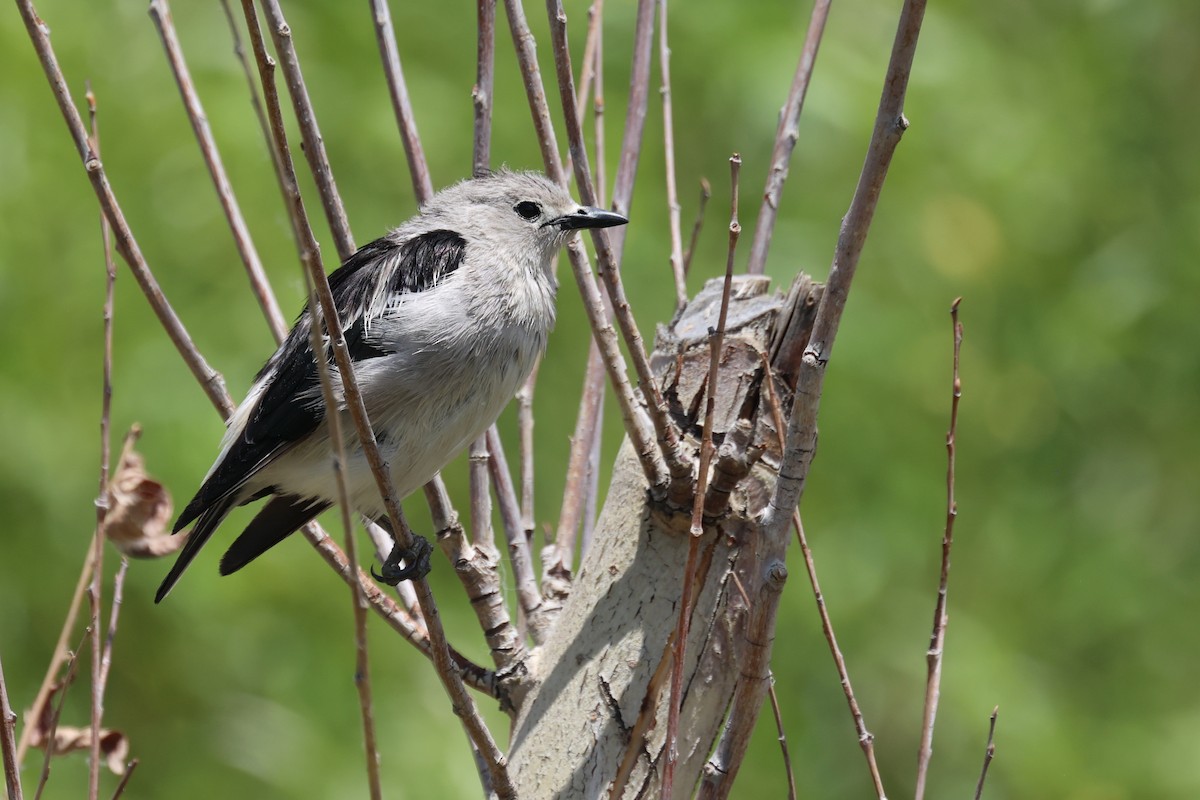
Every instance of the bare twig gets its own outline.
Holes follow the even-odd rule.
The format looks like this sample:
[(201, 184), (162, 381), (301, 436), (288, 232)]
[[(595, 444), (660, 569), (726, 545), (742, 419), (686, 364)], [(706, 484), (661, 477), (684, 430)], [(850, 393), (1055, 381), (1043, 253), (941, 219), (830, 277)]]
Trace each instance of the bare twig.
[[(648, 481), (654, 487), (664, 486), (668, 480), (665, 465), (651, 437), (646, 413), (637, 402), (629, 382), (615, 332), (607, 319), (600, 293), (585, 252), (576, 237), (567, 244), (568, 253), (592, 331), (617, 398), (624, 426)], [(566, 177), (559, 154), (535, 52), (535, 42), (526, 20), (520, 0), (504, 0), (511, 32), (546, 170), (550, 177), (562, 186), (566, 187)]]
[[(83, 123), (73, 103), (49, 41), (47, 29), (28, 0), (19, 0), (18, 5), (33, 44), (96, 192), (99, 202), (115, 232), (117, 249), (129, 265), (157, 316), (182, 357), (222, 418), (227, 418), (234, 407), (221, 376), (208, 366), (170, 306), (145, 262), (118, 205), (99, 160), (92, 152)], [(359, 580), (363, 582), (368, 600), (377, 614), (428, 657), (433, 658), (431, 644), (407, 613), (365, 579), (360, 570)], [(74, 626), (75, 617), (90, 575), (88, 568), (91, 562), (90, 553), (81, 573), (54, 660), (34, 704), (35, 709), (42, 708), (59, 668), (70, 655), (66, 648), (66, 640)], [(301, 529), (306, 538), (344, 581), (354, 580), (350, 566), (341, 550), (317, 524), (310, 524)], [(455, 668), (472, 687), (492, 696), (496, 694), (495, 675), (455, 653)], [(254, 40), (256, 55), (268, 86), (271, 78), (270, 61), (259, 37)], [(257, 21), (250, 0), (243, 0), (252, 34), (257, 31)], [(28, 746), (27, 728), (18, 746), (18, 762), (22, 758)], [(276, 97), (274, 119), (283, 130)]]
[[(58, 639), (41, 685), (28, 713), (30, 718), (37, 719), (41, 714), (53, 691), (60, 669), (73, 655), (66, 645), (72, 633), (87, 585), (90, 580), (93, 561), (92, 549), (89, 547)], [(16, 752), (16, 762), (21, 765), (32, 740), (35, 726), (25, 725), (22, 729)]]
[(534, 533), (535, 524), (534, 515), (534, 487), (535, 479), (534, 456), (534, 426), (533, 397), (540, 365), (540, 357), (518, 391), (515, 399), (518, 407), (520, 491), (521, 527), (526, 538), (531, 541)]
[(258, 95), (258, 87), (255, 80), (255, 71), (251, 65), (241, 39), (229, 0), (221, 0), (221, 5), (229, 27), (235, 56), (238, 60), (247, 83), (251, 103), (277, 174), (279, 173), (279, 157), (272, 140), (269, 124), (262, 104)]
[(477, 0), (477, 61), (476, 80), (472, 90), (474, 111), (473, 146), (473, 174), (477, 177), (486, 174), (490, 166), (490, 148), (492, 121), (494, 77), (495, 26), (496, 0)]
[(821, 621), (822, 629), (833, 657), (840, 681), (854, 724), (859, 744), (865, 756), (876, 797), (880, 800), (887, 800), (874, 751), (874, 735), (868, 730), (853, 689), (842, 652), (839, 647), (817, 576), (814, 560), (805, 535), (799, 511), (793, 513), (792, 521), (799, 543)]
[(722, 800), (728, 797), (744, 757), (763, 697), (770, 684), (769, 662), (773, 643), (779, 602), (788, 574), (785, 564), (780, 558), (768, 557), (762, 571), (760, 590), (751, 607), (744, 635), (746, 650), (739, 669), (739, 677), (724, 728), (712, 755), (704, 769), (703, 779), (697, 797), (701, 800)]
[(787, 178), (790, 159), (799, 135), (798, 124), (832, 0), (815, 0), (801, 55), (786, 103), (781, 113), (761, 207), (759, 213), (746, 271), (752, 274), (761, 274), (765, 266), (784, 182)]
[(691, 233), (688, 247), (683, 257), (683, 272), (686, 277), (689, 272), (702, 227), (707, 203), (711, 196), (711, 187), (707, 179), (701, 177), (700, 186), (700, 194), (696, 217)]
[(995, 753), (994, 734), (998, 712), (998, 706), (995, 706), (990, 717), (989, 730), (987, 743), (982, 767), (974, 795), (974, 800), (981, 800), (983, 789), (986, 777), (990, 764), (994, 757)]
[(134, 771), (139, 763), (139, 759), (135, 758), (130, 760), (126, 766), (125, 772), (122, 776), (112, 796), (112, 800), (118, 800), (123, 794), (131, 778)]
[[(634, 36), (629, 95), (622, 142), (612, 196), (612, 208), (628, 217), (643, 139), (644, 126), (647, 114), (650, 79), (650, 65), (653, 47), (654, 9), (656, 0), (638, 0)], [(605, 237), (612, 245), (611, 265), (620, 264), (626, 235), (625, 227), (613, 229), (611, 237)]]
[[(328, 332), (330, 344), (339, 373), (347, 409), (354, 423), (358, 439), (376, 482), (399, 546), (409, 550), (416, 541), (404, 516), (391, 479), (389, 467), (382, 458), (355, 376), (343, 330), (321, 261), (320, 254), (297, 187), (294, 169), (286, 148), (280, 148), (291, 201), (295, 212), (292, 216), (295, 236), (304, 266), (311, 277)], [(501, 797), (512, 796), (513, 791), (503, 756), (471, 697), (466, 691), (448, 648), (438, 611), (427, 581), (423, 578), (413, 578), (413, 583), (429, 634), (429, 642), (435, 667), (451, 699), (453, 707), (488, 763), (492, 779)], [(298, 64), (290, 44), (290, 34), (280, 14), (276, 0), (264, 0), (264, 9), (274, 25), (273, 35), (284, 62), (297, 113), (307, 137), (317, 133), (301, 81), (293, 80), (299, 77)], [(320, 163), (310, 163), (315, 174), (328, 173), (328, 164), (322, 159)]]
[(773, 674), (770, 673), (768, 694), (776, 727), (788, 784), (788, 800), (796, 800), (797, 794), (794, 772), (791, 760), (778, 697), (774, 686), (775, 680)]
[(946, 515), (942, 545), (940, 574), (931, 635), (926, 655), (927, 667), (927, 681), (920, 740), (915, 798), (921, 800), (924, 796), (929, 765), (932, 754), (932, 739), (940, 695), (940, 683), (947, 622), (946, 605), (954, 526), (958, 511), (955, 495), (955, 480), (956, 436), (961, 387), (959, 368), (963, 329), (957, 312), (962, 298), (956, 298), (951, 307), (953, 341), (951, 410), (949, 427), (946, 437), (947, 463), (946, 494)]
[(604, 394), (604, 374), (599, 353), (593, 344), (589, 349), (585, 380), (567, 465), (566, 482), (555, 539), (555, 559), (544, 565), (544, 581), (553, 575), (560, 579), (568, 577), (573, 567), (575, 543), (583, 513), (586, 497), (589, 459), (594, 449), (599, 413)]
[(355, 245), (346, 214), (329, 162), (325, 147), (303, 77), (289, 26), (283, 16), (278, 0), (259, 0), (280, 62), (303, 142), (302, 148), (317, 186), (340, 260), (344, 261), (355, 252)]
[(671, 248), (669, 260), (673, 275), (676, 293), (676, 310), (682, 309), (687, 304), (687, 291), (683, 261), (680, 209), (676, 180), (674, 132), (669, 62), (671, 53), (668, 44), (668, 21), (667, 0), (659, 0), (659, 37), (661, 85), (660, 91), (663, 109), (664, 159)]
[(5, 682), (2, 663), (0, 663), (0, 755), (2, 755), (6, 784), (7, 797), (11, 800), (22, 800), (23, 796), (16, 752), (16, 740), (15, 733), (16, 715), (11, 706)]
[(535, 577), (532, 555), (521, 524), (520, 512), (507, 462), (499, 446), (499, 435), (494, 427), (487, 432), (488, 444), (491, 454), (489, 465), (498, 503), (513, 572), (519, 606), (529, 624), (529, 633), (535, 644), (540, 644), (544, 641), (547, 630), (541, 612), (543, 602)]
[[(100, 607), (103, 575), (104, 527), (108, 505), (108, 486), (110, 459), (110, 436), (113, 347), (113, 315), (115, 267), (111, 253), (111, 232), (105, 216), (100, 214), (100, 227), (103, 258), (105, 269), (105, 298), (103, 306), (102, 393), (100, 425), (100, 456), (98, 493), (95, 501), (96, 519), (92, 548), (91, 578), (88, 593), (91, 614), (90, 641), (92, 650), (91, 671), (91, 732), (88, 792), (89, 800), (97, 800), (99, 792), (100, 752), (100, 732), (103, 713), (103, 687)], [(99, 158), (100, 146), (95, 95), (88, 84), (86, 93), (92, 146)]]
[(433, 187), (417, 128), (403, 73), (387, 0), (370, 0), (376, 34), (393, 107), (409, 167), (414, 193), (419, 205), (424, 205), (433, 196)]
[(892, 155), (908, 123), (903, 114), (903, 103), (927, 0), (905, 0), (899, 22), (870, 145), (848, 213), (843, 220), (829, 276), (809, 341), (802, 356), (794, 405), (788, 422), (786, 444), (775, 487), (764, 516), (763, 533), (772, 541), (782, 536), (801, 497), (816, 445), (816, 422), (824, 376), (842, 313)]
[[(606, 178), (606, 164), (604, 116), (605, 109), (603, 71), (603, 44), (602, 3), (597, 0), (595, 18), (589, 24), (595, 24), (596, 38), (594, 57), (593, 96), (593, 134), (595, 154), (595, 161), (593, 168), (596, 198), (598, 205), (602, 207), (607, 203)], [(586, 94), (581, 92), (578, 96), (581, 102), (586, 100)], [(582, 128), (582, 118), (580, 124)]]
[[(44, 729), (45, 750), (38, 784), (35, 791), (34, 800), (40, 800), (50, 775), (51, 760), (55, 750), (54, 744), (61, 715), (68, 689), (74, 682), (76, 675), (78, 663), (78, 652), (82, 649), (83, 641), (87, 639), (90, 633), (90, 627), (84, 634), (77, 647), (70, 654), (65, 675), (58, 689), (58, 701), (54, 708), (49, 712), (49, 723)], [(39, 717), (29, 726), (41, 728), (41, 718)]]
[(169, 337), (211, 401), (227, 415), (233, 410), (233, 403), (227, 392), (222, 376), (207, 364), (196, 348), (182, 323), (171, 307), (146, 263), (127, 223), (109, 183), (101, 161), (92, 149), (84, 123), (74, 104), (50, 42), (48, 28), (38, 16), (30, 0), (16, 0), (31, 40), (100, 204), (113, 228), (116, 248), (130, 267), (135, 278)]
[[(868, 730), (853, 689), (843, 655), (838, 644), (837, 639), (819, 582), (812, 553), (807, 541), (799, 511), (792, 514), (792, 522), (803, 558), (821, 623), (823, 633), (829, 646), (855, 728), (859, 744), (865, 756), (876, 797), (880, 800), (887, 800), (874, 751), (874, 735)], [(767, 388), (767, 399), (779, 437), (780, 447), (784, 446), (784, 423), (780, 406), (774, 388), (775, 384), (769, 362), (764, 358), (765, 379), (764, 384)]]
[[(649, 364), (641, 334), (634, 319), (616, 266), (618, 259), (605, 230), (596, 229), (591, 232), (597, 252), (597, 268), (612, 304), (613, 312), (634, 365), (638, 381), (662, 456), (670, 476), (669, 500), (678, 507), (684, 507), (691, 496), (692, 465), (684, 453), (676, 430), (667, 413), (666, 405)], [(566, 16), (560, 0), (546, 0), (560, 96), (567, 125), (570, 151), (581, 201), (592, 206), (597, 202), (588, 166), (588, 159), (578, 118), (566, 31)], [(633, 177), (619, 167), (614, 193), (614, 205), (620, 209), (620, 192), (631, 191)], [(632, 164), (628, 172), (636, 171), (636, 152), (628, 162), (625, 156), (631, 144), (631, 127), (627, 124), (622, 167)], [(653, 0), (639, 0), (639, 31), (641, 31), (641, 5), (652, 6)], [(640, 113), (644, 120), (645, 109), (643, 101)], [(640, 126), (637, 126), (638, 144), (640, 148)], [(631, 114), (637, 113), (631, 98)], [(645, 25), (648, 30), (652, 27), (652, 20)]]
[[(332, 447), (335, 482), (341, 519), (343, 526), (347, 559), (352, 564), (359, 564), (352, 520), (352, 512), (346, 484), (346, 454), (337, 399), (324, 353), (323, 339), (326, 331), (325, 321), (316, 301), (316, 293), (311, 276), (305, 271), (306, 290), (309, 297), (310, 345), (314, 356), (326, 411), (325, 418)], [(382, 792), (379, 769), (379, 754), (373, 715), (368, 642), (366, 627), (366, 607), (363, 601), (363, 588), (356, 570), (354, 578), (350, 583), (354, 625), (356, 664), (354, 682), (358, 694), (363, 731), (369, 792), (372, 800), (381, 800)]]
[(250, 281), (251, 289), (275, 337), (279, 340), (286, 335), (288, 326), (268, 281), (266, 274), (235, 196), (216, 145), (212, 131), (191, 77), (175, 30), (168, 0), (151, 0), (149, 11), (163, 42), (169, 65), (182, 97), (185, 108), (200, 150), (216, 190), (236, 246)]
[(123, 589), (129, 565), (128, 557), (123, 556), (114, 578), (108, 629), (101, 661), (101, 670), (100, 683), (102, 696), (106, 686), (112, 662), (112, 655), (120, 610), (123, 602)]
[(470, 516), (472, 544), (477, 547), (493, 546), (494, 536), (492, 525), (492, 515), (491, 496), (489, 490), (489, 471), (490, 453), (487, 443), (486, 431), (470, 445), (469, 457)]
[(736, 152), (730, 159), (731, 181), (731, 210), (726, 271), (717, 325), (709, 337), (710, 355), (709, 372), (707, 378), (705, 413), (700, 448), (699, 466), (694, 493), (688, 550), (681, 594), (680, 611), (675, 630), (671, 682), (662, 795), (666, 798), (674, 797), (674, 775), (677, 758), (677, 735), (682, 702), (684, 662), (692, 608), (690, 601), (700, 540), (704, 532), (703, 511), (714, 447), (712, 439), (720, 363), (731, 293), (734, 261), (741, 229), (738, 218), (740, 157)]

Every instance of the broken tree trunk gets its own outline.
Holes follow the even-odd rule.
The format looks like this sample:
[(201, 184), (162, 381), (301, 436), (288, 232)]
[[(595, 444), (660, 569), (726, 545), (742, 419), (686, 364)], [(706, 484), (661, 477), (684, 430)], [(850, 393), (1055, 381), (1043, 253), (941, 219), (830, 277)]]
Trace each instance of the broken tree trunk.
[[(687, 510), (665, 508), (651, 499), (640, 467), (627, 444), (619, 453), (591, 549), (585, 555), (569, 597), (545, 644), (530, 656), (529, 686), (516, 715), (510, 750), (511, 775), (521, 798), (659, 798), (669, 699), (670, 642), (678, 617), (689, 538)], [(714, 442), (717, 452), (705, 514), (684, 673), (684, 694), (679, 726), (676, 796), (690, 796), (701, 778), (726, 721), (735, 694), (761, 698), (765, 687), (778, 593), (787, 574), (782, 564), (788, 541), (765, 541), (757, 522), (769, 498), (781, 454), (774, 402), (786, 420), (803, 348), (807, 342), (822, 287), (801, 274), (786, 298), (768, 292), (769, 279), (759, 276), (735, 277), (715, 396)], [(723, 280), (711, 280), (669, 327), (660, 327), (652, 361), (675, 420), (692, 448), (698, 448), (708, 375), (710, 329), (716, 325)], [(719, 752), (744, 752), (744, 742), (721, 741)], [(766, 391), (764, 361), (770, 362), (774, 391)], [(761, 702), (734, 712), (756, 718)], [(708, 770), (731, 768), (715, 757)]]

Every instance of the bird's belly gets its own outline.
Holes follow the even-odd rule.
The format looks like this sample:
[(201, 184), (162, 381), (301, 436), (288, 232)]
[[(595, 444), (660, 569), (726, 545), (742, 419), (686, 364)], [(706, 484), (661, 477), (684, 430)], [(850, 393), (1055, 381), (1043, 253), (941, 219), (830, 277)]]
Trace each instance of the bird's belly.
[[(402, 498), (416, 491), (493, 423), (526, 378), (541, 351), (540, 342), (531, 342), (529, 347), (504, 347), (498, 352), (444, 360), (442, 364), (454, 364), (436, 371), (422, 370), (422, 380), (364, 380), (363, 392), (372, 426), (398, 496)], [(297, 493), (338, 502), (337, 491), (327, 439), (323, 434), (299, 445), (264, 471), (263, 478)], [(385, 513), (382, 501), (348, 411), (339, 413), (347, 454), (346, 483), (351, 506), (374, 518)]]

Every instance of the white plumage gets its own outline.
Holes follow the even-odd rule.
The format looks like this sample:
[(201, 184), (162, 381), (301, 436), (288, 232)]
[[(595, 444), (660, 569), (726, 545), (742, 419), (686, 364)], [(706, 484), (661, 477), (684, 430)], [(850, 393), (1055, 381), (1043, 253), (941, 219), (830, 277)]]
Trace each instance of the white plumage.
[[(537, 173), (505, 172), (456, 184), (435, 195), (419, 214), (384, 237), (363, 247), (329, 278), (366, 407), (398, 495), (405, 496), (421, 486), (494, 421), (534, 366), (554, 325), (556, 288), (550, 261), (575, 229), (623, 224), (627, 220), (613, 213), (577, 205), (564, 190)], [(176, 524), (176, 531), (195, 519), (189, 539), (155, 599), (164, 598), (191, 560), (233, 507), (267, 495), (274, 496), (226, 553), (221, 565), (222, 575), (237, 570), (337, 501), (322, 395), (309, 342), (308, 310), (304, 310), (286, 341), (265, 365), (248, 394), (230, 418), (221, 451), (201, 487)], [(341, 401), (347, 456), (347, 483), (351, 505), (371, 518), (384, 517), (384, 509), (352, 423)], [(340, 378), (333, 368), (335, 396), (341, 400)]]

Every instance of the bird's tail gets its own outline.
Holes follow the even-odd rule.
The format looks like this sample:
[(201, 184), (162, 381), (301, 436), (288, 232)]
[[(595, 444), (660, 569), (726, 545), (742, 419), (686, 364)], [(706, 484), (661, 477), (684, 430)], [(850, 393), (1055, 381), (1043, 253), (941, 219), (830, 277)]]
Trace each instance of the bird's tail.
[[(161, 602), (168, 594), (196, 555), (237, 502), (237, 492), (231, 492), (207, 507), (198, 517), (174, 564), (155, 595), (155, 604)], [(177, 532), (180, 526), (176, 525)]]
[(327, 509), (332, 504), (316, 498), (306, 498), (294, 495), (280, 495), (272, 498), (233, 543), (224, 555), (220, 563), (220, 575), (228, 575), (240, 569)]

